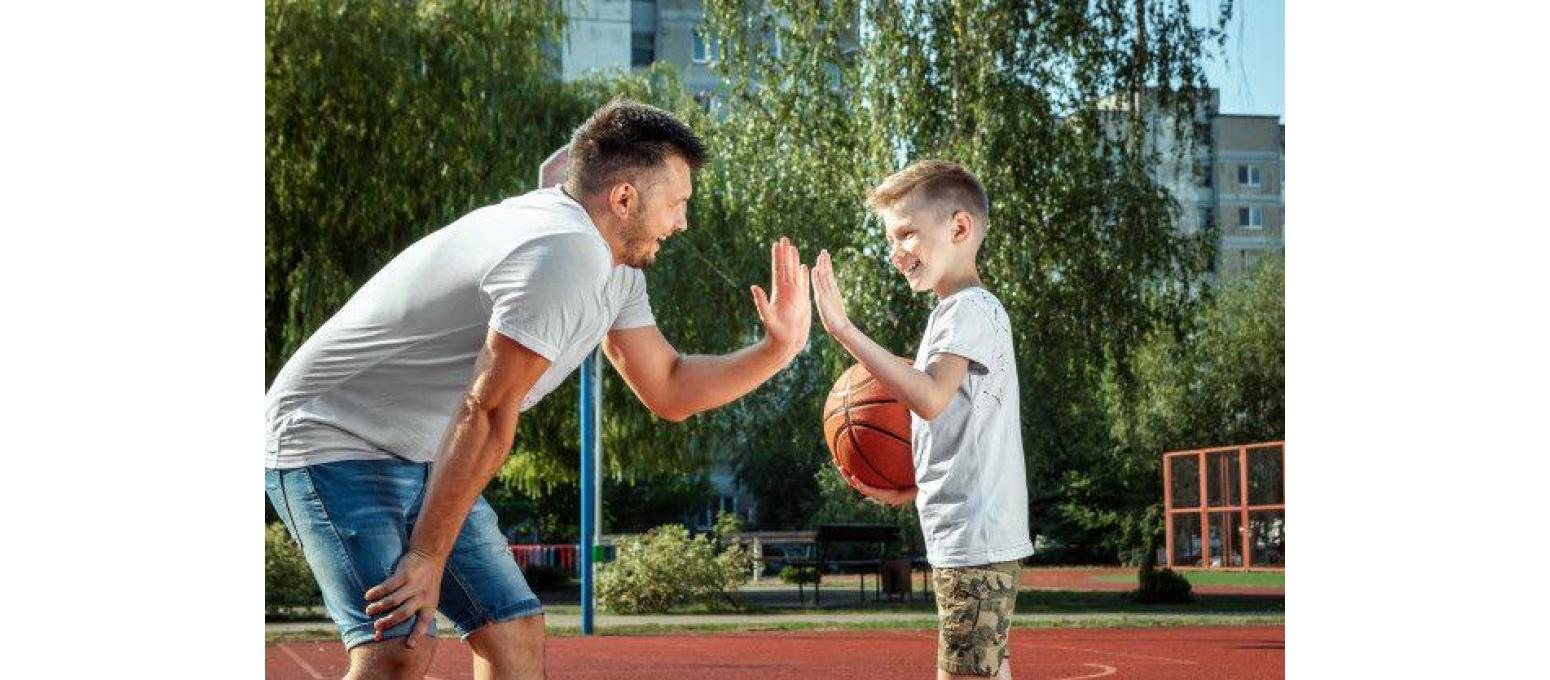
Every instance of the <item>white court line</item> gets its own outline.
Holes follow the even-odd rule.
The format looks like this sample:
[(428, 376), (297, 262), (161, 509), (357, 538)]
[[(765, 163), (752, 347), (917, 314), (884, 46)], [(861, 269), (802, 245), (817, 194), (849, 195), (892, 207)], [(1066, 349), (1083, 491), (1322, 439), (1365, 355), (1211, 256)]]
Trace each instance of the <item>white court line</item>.
[(1093, 674), (1067, 677), (1058, 679), (1059, 680), (1086, 680), (1108, 676), (1117, 673), (1116, 667), (1101, 664), (1085, 663), (1082, 666), (1093, 667), (1100, 669), (1097, 673)]
[(315, 680), (323, 680), (323, 676), (307, 663), (298, 655), (285, 644), (281, 644), (277, 647), (295, 662)]
[(1186, 660), (1181, 660), (1164, 657), (1134, 654), (1101, 650), (1044, 644), (1037, 644), (1034, 646), (1052, 649), (1059, 649), (1112, 655), (1117, 656), (1141, 659), (1148, 659), (1168, 663), (1186, 665), (1198, 665), (1198, 662)]

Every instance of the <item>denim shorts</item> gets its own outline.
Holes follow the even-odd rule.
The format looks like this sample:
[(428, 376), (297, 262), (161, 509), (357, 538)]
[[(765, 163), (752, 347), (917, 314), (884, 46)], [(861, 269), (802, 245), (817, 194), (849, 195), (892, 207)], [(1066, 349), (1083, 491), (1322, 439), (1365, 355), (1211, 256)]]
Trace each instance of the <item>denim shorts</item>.
[[(266, 469), (266, 496), (298, 544), (319, 585), (327, 611), (339, 627), (346, 649), (374, 641), (373, 617), (365, 615), (365, 591), (387, 579), (408, 547), (428, 483), (429, 464), (398, 460), (350, 460), (284, 470)], [(543, 608), (526, 582), (499, 529), (493, 508), (480, 496), (468, 514), (445, 565), (438, 610), (457, 626), (464, 639), (485, 624), (542, 614)], [(413, 617), (382, 634), (384, 639), (408, 636), (417, 617)], [(434, 635), (435, 621), (428, 630)]]

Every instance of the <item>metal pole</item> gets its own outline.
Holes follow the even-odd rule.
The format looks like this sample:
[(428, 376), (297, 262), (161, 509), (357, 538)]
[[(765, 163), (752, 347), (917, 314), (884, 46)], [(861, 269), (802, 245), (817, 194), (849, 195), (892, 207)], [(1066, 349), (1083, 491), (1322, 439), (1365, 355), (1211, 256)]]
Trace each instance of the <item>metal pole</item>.
[(593, 590), (593, 548), (596, 538), (598, 520), (597, 511), (598, 448), (597, 426), (600, 409), (599, 352), (595, 349), (583, 360), (580, 391), (580, 437), (581, 441), (580, 484), (581, 523), (578, 550), (578, 565), (581, 583), (581, 635), (593, 634), (594, 605)]

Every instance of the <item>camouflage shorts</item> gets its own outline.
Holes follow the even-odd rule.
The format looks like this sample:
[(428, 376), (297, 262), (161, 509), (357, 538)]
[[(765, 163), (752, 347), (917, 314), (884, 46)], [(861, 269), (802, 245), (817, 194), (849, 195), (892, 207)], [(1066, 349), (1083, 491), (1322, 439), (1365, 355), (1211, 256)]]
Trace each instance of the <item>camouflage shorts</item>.
[(946, 567), (933, 569), (933, 576), (939, 619), (939, 640), (938, 663), (940, 669), (950, 673), (992, 676), (998, 672), (1003, 661), (1008, 658), (1008, 639), (1019, 583), (1020, 564), (1016, 560), (973, 567)]

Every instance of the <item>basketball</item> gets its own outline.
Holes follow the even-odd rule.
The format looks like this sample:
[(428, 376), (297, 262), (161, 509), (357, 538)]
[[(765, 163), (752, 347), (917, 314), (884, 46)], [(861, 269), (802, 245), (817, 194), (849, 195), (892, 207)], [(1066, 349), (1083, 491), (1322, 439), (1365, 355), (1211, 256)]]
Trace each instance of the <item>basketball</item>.
[(869, 486), (894, 490), (907, 489), (915, 485), (911, 438), (911, 415), (907, 408), (890, 394), (862, 365), (858, 364), (844, 371), (827, 397), (823, 412), (824, 433), (836, 466)]

